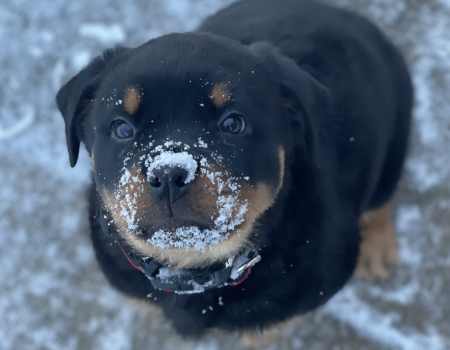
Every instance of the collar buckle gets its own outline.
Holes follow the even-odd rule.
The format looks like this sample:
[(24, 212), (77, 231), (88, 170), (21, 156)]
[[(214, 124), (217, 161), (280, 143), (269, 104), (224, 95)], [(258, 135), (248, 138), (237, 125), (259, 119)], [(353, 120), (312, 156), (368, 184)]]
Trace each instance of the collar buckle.
[(237, 272), (240, 274), (244, 271), (251, 267), (252, 267), (257, 264), (257, 263), (261, 261), (261, 257), (260, 255), (256, 255), (254, 258), (249, 261), (250, 262), (245, 263), (237, 269)]

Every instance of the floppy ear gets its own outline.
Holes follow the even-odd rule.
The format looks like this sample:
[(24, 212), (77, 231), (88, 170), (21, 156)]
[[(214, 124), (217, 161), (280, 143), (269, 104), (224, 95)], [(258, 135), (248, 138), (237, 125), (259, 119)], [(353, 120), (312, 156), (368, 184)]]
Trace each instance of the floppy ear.
[(319, 165), (318, 152), (318, 132), (320, 123), (322, 118), (329, 108), (331, 100), (329, 90), (306, 71), (301, 68), (291, 59), (280, 53), (278, 49), (266, 42), (259, 42), (249, 46), (251, 53), (261, 59), (262, 63), (271, 76), (275, 83), (279, 84), (279, 89), (280, 97), (285, 105), (293, 124), (301, 126), (300, 142), (304, 144), (310, 159), (317, 165)]
[(56, 97), (57, 105), (64, 119), (65, 123), (66, 138), (70, 161), (70, 165), (74, 167), (77, 161), (79, 152), (80, 142), (82, 138), (82, 117), (86, 116), (90, 111), (92, 106), (92, 102), (95, 97), (95, 93), (99, 84), (99, 77), (102, 72), (110, 61), (119, 54), (127, 50), (126, 48), (118, 48), (114, 49), (106, 50), (103, 54), (93, 59), (87, 67), (82, 70), (60, 89)]

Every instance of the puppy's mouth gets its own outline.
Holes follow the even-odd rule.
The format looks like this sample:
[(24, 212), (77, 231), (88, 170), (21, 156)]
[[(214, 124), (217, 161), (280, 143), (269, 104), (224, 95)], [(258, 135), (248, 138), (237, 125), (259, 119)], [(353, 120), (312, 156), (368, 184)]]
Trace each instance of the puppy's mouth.
[(176, 232), (176, 231), (185, 230), (189, 228), (196, 228), (201, 231), (206, 230), (210, 228), (210, 226), (200, 222), (188, 219), (168, 218), (170, 219), (164, 219), (160, 220), (154, 224), (148, 226), (141, 231), (145, 239), (151, 239), (157, 231), (163, 231), (167, 233)]
[[(187, 250), (192, 249), (201, 251), (205, 251), (206, 248), (214, 246), (219, 243), (228, 238), (232, 233), (222, 227), (215, 224), (207, 225), (195, 221), (183, 219), (165, 219), (157, 222), (155, 225), (147, 226), (142, 233), (144, 240), (147, 243), (158, 249), (182, 249)], [(235, 224), (232, 228), (237, 228)]]

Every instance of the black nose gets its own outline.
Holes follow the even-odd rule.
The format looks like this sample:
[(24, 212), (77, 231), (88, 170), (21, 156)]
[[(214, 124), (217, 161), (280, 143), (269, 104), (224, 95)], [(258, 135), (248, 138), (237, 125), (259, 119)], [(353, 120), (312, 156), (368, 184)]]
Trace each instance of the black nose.
[(190, 183), (185, 182), (188, 176), (188, 171), (180, 167), (175, 167), (166, 166), (152, 170), (155, 177), (150, 182), (150, 187), (154, 197), (161, 200), (168, 200), (171, 205), (186, 195)]

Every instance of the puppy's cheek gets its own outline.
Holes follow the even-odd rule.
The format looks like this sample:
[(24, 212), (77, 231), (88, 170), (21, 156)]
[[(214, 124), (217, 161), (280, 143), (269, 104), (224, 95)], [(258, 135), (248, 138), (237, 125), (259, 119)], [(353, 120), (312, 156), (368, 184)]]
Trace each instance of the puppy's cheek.
[(133, 168), (123, 173), (115, 190), (113, 190), (103, 187), (99, 190), (106, 208), (109, 212), (119, 232), (125, 235), (133, 232), (137, 234), (139, 225), (145, 215), (145, 211), (152, 208), (152, 200), (148, 191), (146, 177), (142, 172), (140, 168)]
[(264, 213), (267, 209), (271, 207), (274, 201), (274, 197), (273, 192), (268, 185), (261, 183), (254, 187), (247, 185), (243, 185), (242, 195), (239, 201), (247, 203), (247, 211), (244, 215), (244, 221), (239, 227), (237, 231), (240, 235), (244, 235), (248, 236), (253, 230), (255, 223)]
[(268, 209), (274, 205), (276, 199), (284, 184), (285, 166), (285, 154), (283, 146), (279, 146), (278, 152), (279, 164), (279, 179), (273, 184), (259, 183), (254, 187), (245, 183), (242, 187), (242, 195), (239, 201), (248, 203), (248, 210), (245, 214), (243, 224), (239, 227), (240, 235), (249, 236), (253, 231), (257, 221)]

